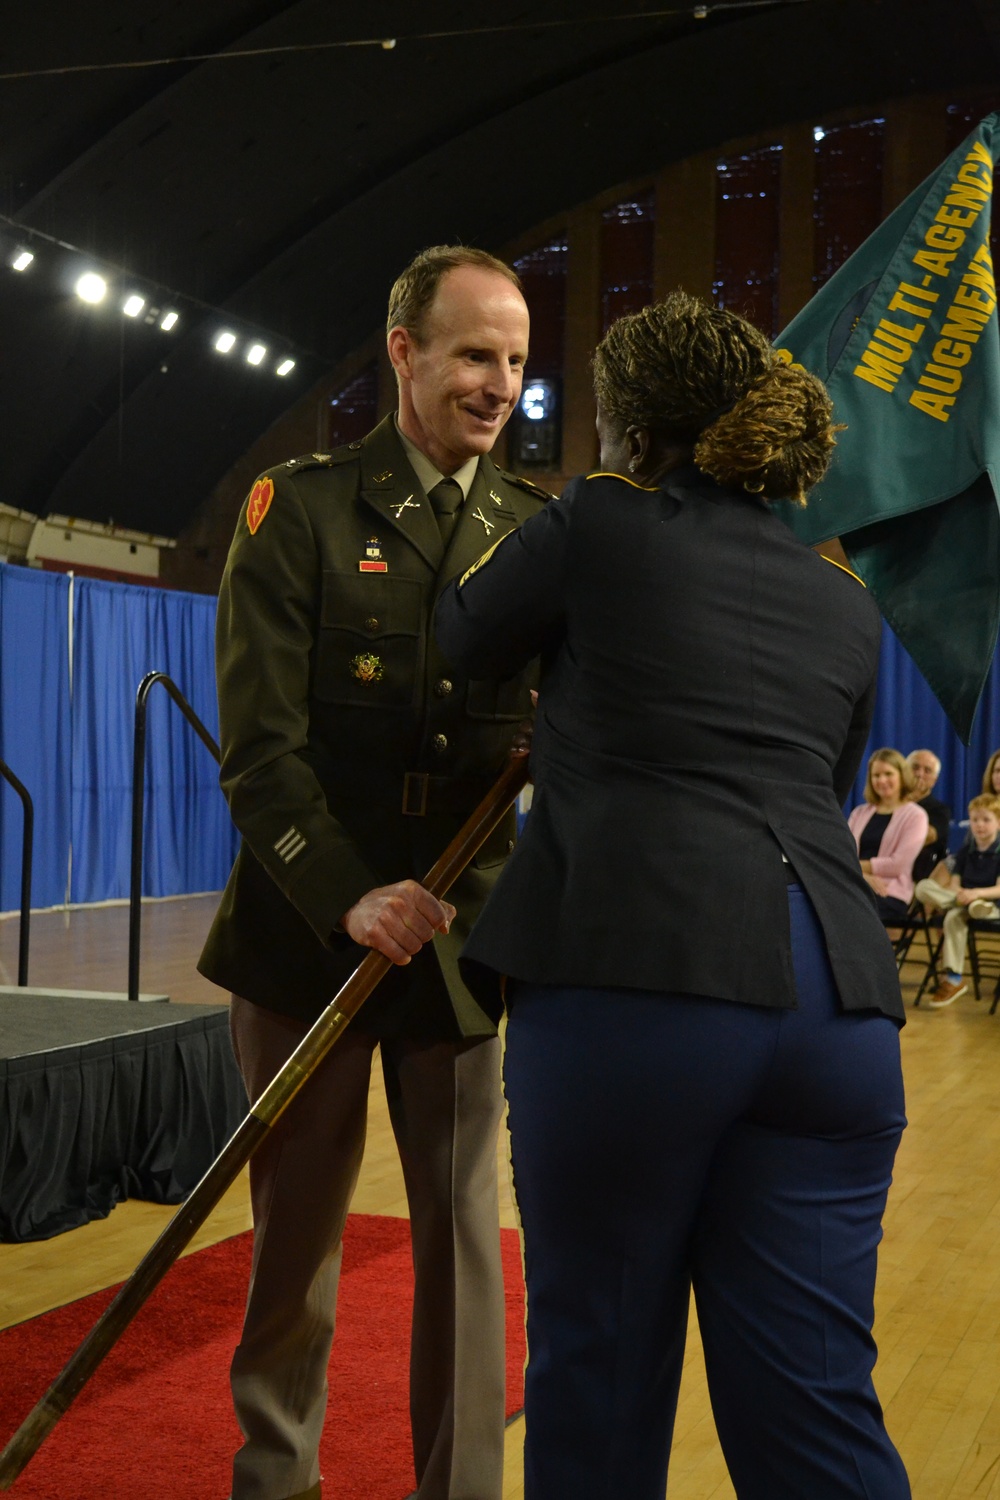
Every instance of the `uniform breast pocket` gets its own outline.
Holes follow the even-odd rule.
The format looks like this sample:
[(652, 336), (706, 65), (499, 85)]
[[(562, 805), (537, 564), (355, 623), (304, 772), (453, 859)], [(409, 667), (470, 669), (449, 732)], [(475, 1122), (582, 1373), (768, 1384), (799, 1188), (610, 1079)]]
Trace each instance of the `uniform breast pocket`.
[(324, 572), (320, 625), (314, 660), (313, 695), (321, 702), (354, 706), (405, 707), (415, 702), (422, 666), (422, 588), (417, 581), (377, 575), (330, 572)]

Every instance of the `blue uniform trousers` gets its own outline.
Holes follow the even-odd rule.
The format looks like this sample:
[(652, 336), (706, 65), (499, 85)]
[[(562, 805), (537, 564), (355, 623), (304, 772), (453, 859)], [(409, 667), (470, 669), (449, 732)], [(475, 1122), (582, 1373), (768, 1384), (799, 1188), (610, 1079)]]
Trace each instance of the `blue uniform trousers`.
[(515, 1189), (524, 1230), (529, 1358), (526, 1380), (525, 1500), (663, 1500), (692, 1285), (718, 1434), (739, 1500), (903, 1500), (911, 1494), (903, 1465), (885, 1430), (871, 1376), (877, 1352), (871, 1335), (877, 1248), (895, 1151), (905, 1124), (897, 1025), (876, 1012), (844, 1013), (839, 1006), (818, 920), (801, 887), (789, 887), (798, 1008), (778, 1010), (668, 993), (511, 984), (505, 1065)]

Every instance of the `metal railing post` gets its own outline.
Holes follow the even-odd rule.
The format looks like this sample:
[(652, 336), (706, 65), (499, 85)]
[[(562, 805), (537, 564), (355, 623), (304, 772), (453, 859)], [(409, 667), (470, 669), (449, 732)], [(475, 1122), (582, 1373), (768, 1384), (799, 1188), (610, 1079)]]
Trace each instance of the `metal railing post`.
[(160, 682), (218, 763), (221, 759), (219, 747), (173, 681), (165, 673), (154, 671), (146, 674), (137, 689), (134, 732), (129, 929), (128, 975), (128, 1000), (138, 1002), (141, 935), (141, 899), (145, 786), (146, 715), (148, 694), (156, 683)]
[(0, 775), (6, 780), (21, 799), (23, 811), (23, 821), (18, 971), (18, 987), (26, 987), (28, 982), (29, 943), (30, 939), (30, 907), (33, 849), (33, 803), (30, 794), (6, 763), (0, 760)]

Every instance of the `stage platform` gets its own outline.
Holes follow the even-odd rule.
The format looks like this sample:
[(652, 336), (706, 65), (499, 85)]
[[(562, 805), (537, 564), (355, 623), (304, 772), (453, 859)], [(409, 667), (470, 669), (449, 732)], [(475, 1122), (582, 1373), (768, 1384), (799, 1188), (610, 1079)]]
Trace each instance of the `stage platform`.
[(109, 1213), (116, 1203), (130, 1196), (167, 1204), (179, 1203), (198, 1181), (247, 1112), (247, 1101), (232, 1053), (226, 1006), (168, 1002), (139, 1005), (105, 993), (0, 989), (0, 1242), (44, 1239)]

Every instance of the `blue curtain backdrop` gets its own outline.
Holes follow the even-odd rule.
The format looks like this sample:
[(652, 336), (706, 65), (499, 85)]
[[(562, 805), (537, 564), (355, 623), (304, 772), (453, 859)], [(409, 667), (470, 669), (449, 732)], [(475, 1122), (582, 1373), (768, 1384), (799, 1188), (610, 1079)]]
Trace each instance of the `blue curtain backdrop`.
[[(32, 903), (35, 907), (62, 904), (66, 898), (71, 819), (70, 796), (70, 721), (68, 627), (69, 578), (0, 563), (0, 756), (29, 791), (34, 809)], [(4, 780), (0, 794), (0, 910), (18, 909), (20, 902), (23, 821), (21, 800)]]
[[(216, 601), (212, 597), (84, 579), (74, 581), (73, 682), (70, 694), (70, 580), (64, 575), (0, 564), (0, 755), (27, 786), (36, 806), (32, 906), (57, 906), (65, 900), (72, 842), (72, 901), (94, 902), (128, 895), (134, 696), (140, 680), (150, 670), (169, 674), (214, 736), (218, 734), (212, 657)], [(224, 885), (238, 842), (217, 783), (217, 766), (159, 685), (149, 696), (143, 894), (158, 896), (217, 889)], [(890, 744), (904, 752), (923, 746), (940, 755), (944, 767), (935, 793), (951, 805), (956, 821), (966, 817), (966, 802), (979, 791), (984, 764), (1000, 745), (1000, 658), (993, 664), (968, 750), (962, 745), (906, 652), (886, 627), (883, 632), (878, 699), (869, 750)], [(20, 800), (0, 782), (0, 911), (19, 906), (22, 823)], [(863, 800), (863, 770), (847, 806)]]
[[(74, 620), (71, 901), (82, 903), (127, 896), (129, 888), (134, 703), (138, 683), (152, 669), (169, 675), (214, 737), (218, 736), (212, 648), (216, 602), (212, 597), (77, 578)], [(234, 833), (218, 784), (218, 765), (159, 684), (148, 698), (143, 894), (155, 896), (219, 889), (225, 882), (235, 851)]]
[[(0, 755), (25, 784), (36, 804), (32, 906), (41, 907), (64, 903), (71, 868), (70, 901), (92, 902), (125, 897), (129, 892), (132, 759), (135, 693), (141, 678), (152, 669), (170, 675), (213, 736), (218, 736), (213, 660), (215, 598), (78, 578), (0, 564)], [(143, 895), (160, 896), (221, 888), (234, 858), (237, 839), (218, 785), (217, 763), (158, 684), (148, 700)], [(20, 801), (5, 784), (0, 792), (0, 909), (10, 911), (20, 904), (21, 822)], [(73, 600), (71, 664), (70, 607)]]

